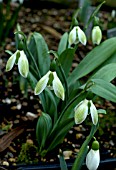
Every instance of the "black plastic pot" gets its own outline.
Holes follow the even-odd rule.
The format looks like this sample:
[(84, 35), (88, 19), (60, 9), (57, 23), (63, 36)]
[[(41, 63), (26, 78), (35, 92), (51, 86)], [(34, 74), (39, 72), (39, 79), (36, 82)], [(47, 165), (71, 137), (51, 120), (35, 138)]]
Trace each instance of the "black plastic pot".
[[(56, 163), (42, 163), (30, 165), (22, 165), (12, 166), (7, 169), (12, 170), (61, 170), (60, 165), (58, 162)], [(102, 160), (100, 163), (98, 170), (114, 170), (116, 167), (116, 158), (109, 158), (111, 159)], [(72, 162), (72, 159), (70, 163), (68, 160), (67, 164), (68, 170), (71, 170), (71, 168), (73, 164), (74, 159)], [(81, 170), (87, 170), (87, 168), (85, 164), (84, 163)]]

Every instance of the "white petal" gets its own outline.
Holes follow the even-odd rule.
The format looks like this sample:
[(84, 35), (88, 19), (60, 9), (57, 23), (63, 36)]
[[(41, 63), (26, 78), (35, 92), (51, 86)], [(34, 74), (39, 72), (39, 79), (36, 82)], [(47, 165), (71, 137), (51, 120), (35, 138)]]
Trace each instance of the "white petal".
[(95, 44), (99, 45), (101, 41), (102, 37), (102, 33), (100, 27), (99, 26), (95, 26), (92, 30), (92, 40), (93, 44)]
[(29, 64), (26, 56), (24, 52), (25, 51), (20, 51), (20, 56), (18, 62), (18, 66), (19, 72), (22, 76), (26, 78), (28, 74), (29, 70)]
[(48, 72), (47, 73), (47, 74), (42, 77), (38, 82), (35, 88), (34, 94), (37, 95), (39, 95), (46, 87), (49, 80), (49, 74), (52, 72), (50, 71)]
[(15, 63), (16, 59), (16, 55), (18, 51), (18, 49), (8, 60), (6, 66), (6, 71), (10, 71), (13, 67)]
[(86, 157), (86, 165), (89, 170), (96, 170), (98, 168), (100, 161), (100, 155), (99, 150), (94, 151), (92, 148), (88, 153)]
[(64, 92), (64, 88), (61, 82), (56, 73), (57, 72), (53, 72), (54, 79), (53, 80), (53, 87), (54, 93), (55, 93), (57, 97), (61, 98), (63, 101), (65, 96)]
[(87, 41), (85, 33), (79, 28), (81, 27), (76, 28), (79, 30), (77, 30), (78, 34), (78, 38), (80, 42), (84, 45), (86, 45)]
[(74, 42), (75, 44), (76, 38), (76, 27), (74, 27), (69, 34), (69, 43), (70, 47)]
[(93, 124), (96, 125), (98, 122), (98, 113), (96, 108), (92, 101), (90, 101), (91, 106), (90, 107), (90, 111)]
[(86, 100), (84, 100), (77, 105), (74, 110), (75, 114), (74, 116), (75, 122), (76, 124), (80, 124), (81, 123), (86, 119), (88, 112), (88, 100), (84, 99)]

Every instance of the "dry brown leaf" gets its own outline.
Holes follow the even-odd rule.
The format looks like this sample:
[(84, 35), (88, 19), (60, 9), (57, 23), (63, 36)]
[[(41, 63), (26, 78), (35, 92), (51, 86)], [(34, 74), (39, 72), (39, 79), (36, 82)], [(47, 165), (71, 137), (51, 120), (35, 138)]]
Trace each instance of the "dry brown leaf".
[(1, 138), (0, 139), (0, 152), (4, 151), (8, 146), (9, 148), (10, 143), (11, 145), (12, 140), (18, 136), (22, 133), (23, 133), (24, 129), (25, 126), (21, 126), (19, 127), (18, 127), (9, 132)]
[(54, 36), (59, 39), (61, 38), (61, 34), (51, 27), (50, 26), (40, 25), (43, 29)]

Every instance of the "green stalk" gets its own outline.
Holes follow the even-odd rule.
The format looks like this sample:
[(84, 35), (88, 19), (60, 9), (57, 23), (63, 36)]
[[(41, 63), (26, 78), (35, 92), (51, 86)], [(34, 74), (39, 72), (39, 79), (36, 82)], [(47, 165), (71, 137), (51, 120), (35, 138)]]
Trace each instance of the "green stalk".
[(98, 124), (95, 126), (94, 124), (92, 127), (89, 135), (86, 139), (82, 145), (80, 149), (79, 154), (78, 154), (76, 159), (71, 170), (80, 170), (82, 166), (83, 163), (88, 151), (88, 145), (91, 140), (92, 139), (94, 135), (97, 130), (98, 126)]

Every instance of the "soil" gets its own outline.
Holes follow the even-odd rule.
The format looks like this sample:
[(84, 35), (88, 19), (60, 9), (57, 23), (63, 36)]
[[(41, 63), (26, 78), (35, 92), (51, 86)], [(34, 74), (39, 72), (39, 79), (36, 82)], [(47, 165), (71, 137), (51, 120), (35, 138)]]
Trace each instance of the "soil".
[[(20, 89), (20, 77), (15, 66), (11, 72), (5, 72), (5, 66), (9, 56), (8, 54), (4, 52), (6, 50), (11, 50), (13, 53), (15, 50), (15, 43), (13, 31), (6, 40), (6, 44), (3, 50), (1, 47), (0, 60), (0, 97), (0, 115), (1, 113), (0, 121), (0, 165), (15, 165), (18, 163), (22, 163), (18, 155), (20, 154), (21, 150), (25, 143), (31, 145), (30, 150), (32, 154), (28, 153), (29, 158), (27, 162), (28, 163), (36, 162), (41, 161), (46, 162), (53, 162), (54, 160), (58, 160), (58, 151), (57, 147), (54, 156), (54, 151), (44, 159), (41, 159), (36, 151), (37, 147), (37, 142), (35, 138), (35, 133), (36, 123), (39, 116), (41, 112), (41, 106), (38, 98), (34, 96), (33, 92), (29, 86), (26, 93)], [(18, 22), (21, 26), (21, 30), (27, 35), (35, 31), (41, 33), (44, 37), (48, 45), (49, 49), (57, 50), (58, 45), (61, 35), (65, 32), (69, 30), (70, 25), (71, 17), (74, 11), (74, 7), (63, 8), (39, 9), (31, 8), (23, 6), (20, 11), (18, 18)], [(114, 103), (104, 100), (105, 99), (96, 98), (96, 107), (106, 109), (108, 113), (107, 115), (99, 115), (100, 119), (100, 127), (96, 135), (97, 138), (100, 142), (101, 159), (110, 158), (116, 158), (116, 149), (115, 145), (116, 139), (116, 119), (115, 115), (116, 109)], [(75, 157), (82, 143), (85, 139), (90, 127), (89, 123), (86, 120), (84, 123), (78, 126), (75, 126), (69, 131), (60, 147), (63, 151), (64, 154), (67, 159)], [(88, 51), (92, 50), (91, 41), (87, 44), (86, 48), (80, 45), (80, 54), (76, 55), (73, 63), (73, 67), (75, 67), (85, 55)], [(103, 30), (106, 34), (108, 23), (107, 18), (111, 19), (109, 11), (101, 11), (100, 15), (102, 19)], [(104, 39), (107, 37), (104, 35)]]

